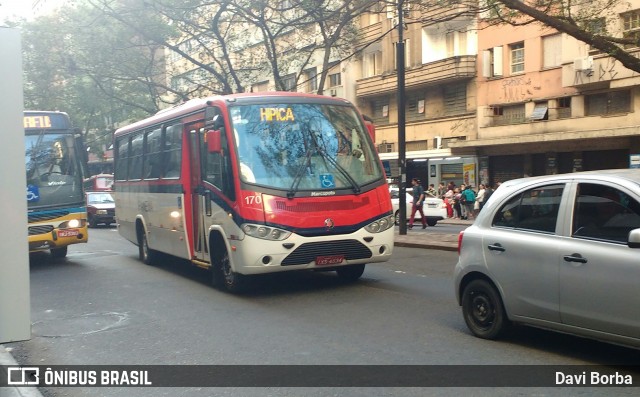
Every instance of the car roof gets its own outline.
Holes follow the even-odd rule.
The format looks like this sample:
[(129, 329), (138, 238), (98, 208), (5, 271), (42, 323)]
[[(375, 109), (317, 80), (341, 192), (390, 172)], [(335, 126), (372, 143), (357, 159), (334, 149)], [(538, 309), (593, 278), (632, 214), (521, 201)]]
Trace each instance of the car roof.
[(571, 173), (550, 175), (514, 179), (504, 182), (502, 185), (514, 186), (523, 183), (535, 182), (536, 180), (543, 181), (548, 181), (572, 179), (576, 178), (583, 179), (600, 179), (604, 177), (608, 179), (619, 180), (625, 180), (640, 185), (640, 169), (606, 169), (608, 170), (587, 171)]

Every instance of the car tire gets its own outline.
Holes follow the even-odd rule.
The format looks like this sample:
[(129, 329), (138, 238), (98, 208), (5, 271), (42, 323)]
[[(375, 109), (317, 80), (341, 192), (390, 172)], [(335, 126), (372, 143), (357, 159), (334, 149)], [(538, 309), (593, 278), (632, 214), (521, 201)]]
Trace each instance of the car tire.
[(366, 264), (357, 264), (355, 265), (348, 265), (341, 267), (336, 268), (336, 272), (338, 277), (342, 282), (349, 283), (357, 281), (361, 277), (364, 272)]
[(462, 311), (465, 322), (472, 333), (476, 336), (485, 339), (496, 339), (503, 335), (509, 324), (501, 297), (495, 287), (487, 281), (482, 279), (478, 279), (470, 282), (464, 289), (462, 296)]
[(394, 215), (394, 223), (397, 227), (400, 224), (399, 219), (399, 211), (396, 211)]
[(430, 227), (436, 226), (436, 225), (438, 221), (434, 219), (427, 219), (427, 222), (428, 226), (432, 226)]

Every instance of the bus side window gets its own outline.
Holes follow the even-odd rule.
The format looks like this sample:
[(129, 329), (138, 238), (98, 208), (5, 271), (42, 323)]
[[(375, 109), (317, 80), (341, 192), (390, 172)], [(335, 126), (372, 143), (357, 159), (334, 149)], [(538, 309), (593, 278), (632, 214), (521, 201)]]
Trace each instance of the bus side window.
[[(235, 194), (231, 161), (229, 153), (229, 144), (224, 126), (220, 128), (222, 153), (209, 153), (207, 149), (206, 144), (203, 140), (205, 129), (200, 130), (200, 138), (202, 166), (202, 174), (204, 179), (215, 186), (222, 191), (222, 193), (230, 199), (235, 201)], [(222, 117), (220, 110), (218, 108), (214, 108), (219, 117)]]
[(163, 174), (164, 178), (176, 178), (180, 177), (181, 166), (182, 132), (183, 127), (182, 124), (175, 124), (167, 127), (165, 132), (163, 152), (164, 159), (163, 166), (164, 167)]

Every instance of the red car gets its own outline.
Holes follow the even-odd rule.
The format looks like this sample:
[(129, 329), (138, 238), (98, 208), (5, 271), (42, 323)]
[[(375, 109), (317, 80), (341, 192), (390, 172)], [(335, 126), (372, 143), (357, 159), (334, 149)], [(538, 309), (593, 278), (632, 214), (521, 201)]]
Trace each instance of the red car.
[(108, 192), (87, 192), (86, 195), (87, 213), (88, 217), (89, 227), (95, 227), (101, 223), (109, 226), (115, 222), (115, 202), (113, 196)]

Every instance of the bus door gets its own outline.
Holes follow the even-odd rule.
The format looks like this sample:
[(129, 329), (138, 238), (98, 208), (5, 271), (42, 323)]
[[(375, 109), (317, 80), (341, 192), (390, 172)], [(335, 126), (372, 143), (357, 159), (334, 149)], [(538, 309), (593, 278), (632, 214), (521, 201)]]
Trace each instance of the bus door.
[(194, 259), (201, 260), (207, 260), (208, 255), (206, 247), (205, 232), (203, 212), (204, 204), (203, 199), (205, 195), (204, 188), (201, 181), (202, 179), (201, 155), (202, 141), (202, 124), (193, 124), (185, 126), (189, 134), (190, 150), (189, 160), (190, 160), (189, 184), (191, 188), (191, 198), (192, 218), (191, 227), (192, 227)]

